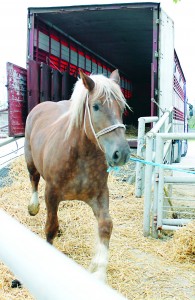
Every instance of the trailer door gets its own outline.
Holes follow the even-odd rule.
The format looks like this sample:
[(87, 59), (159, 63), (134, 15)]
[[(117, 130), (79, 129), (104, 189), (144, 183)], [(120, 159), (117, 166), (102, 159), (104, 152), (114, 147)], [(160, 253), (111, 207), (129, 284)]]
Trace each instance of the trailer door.
[(24, 136), (25, 126), (25, 122), (27, 115), (27, 70), (8, 62), (7, 65), (7, 78), (8, 100), (8, 120), (9, 136), (12, 137), (20, 136)]
[[(158, 89), (159, 99), (159, 104), (162, 109), (169, 109), (169, 107), (173, 105), (173, 84), (174, 62), (174, 24), (172, 20), (171, 20), (161, 8), (160, 13), (160, 17), (159, 40), (159, 49), (158, 53), (159, 59), (159, 67), (158, 71), (159, 81), (158, 79), (159, 85)], [(159, 110), (159, 116), (161, 113)]]

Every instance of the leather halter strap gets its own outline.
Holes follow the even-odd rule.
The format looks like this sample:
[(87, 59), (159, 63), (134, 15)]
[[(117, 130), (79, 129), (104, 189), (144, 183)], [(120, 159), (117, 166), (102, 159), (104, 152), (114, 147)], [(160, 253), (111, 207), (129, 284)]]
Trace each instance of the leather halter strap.
[(100, 135), (101, 136), (116, 129), (117, 128), (119, 128), (120, 127), (125, 129), (126, 128), (124, 124), (120, 123), (118, 123), (113, 125), (112, 125), (103, 129), (97, 133), (96, 132), (96, 136), (98, 139)]

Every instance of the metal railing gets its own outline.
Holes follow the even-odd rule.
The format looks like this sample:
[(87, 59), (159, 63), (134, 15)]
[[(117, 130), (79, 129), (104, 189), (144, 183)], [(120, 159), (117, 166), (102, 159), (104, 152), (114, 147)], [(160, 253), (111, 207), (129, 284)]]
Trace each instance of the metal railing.
[[(195, 133), (156, 133), (156, 149), (159, 149), (156, 152), (156, 157), (155, 162), (156, 164), (154, 172), (154, 194), (152, 214), (152, 237), (158, 237), (158, 230), (175, 230), (179, 228), (178, 226), (182, 226), (191, 221), (192, 218), (185, 218), (185, 220), (176, 216), (176, 211), (173, 204), (171, 202), (170, 205), (173, 213), (177, 219), (173, 219), (170, 217), (165, 219), (163, 216), (163, 209), (164, 201), (165, 197), (170, 199), (172, 198), (165, 194), (165, 184), (195, 184), (195, 173), (192, 177), (180, 176), (166, 176), (165, 169), (157, 165), (163, 163), (164, 155), (163, 156), (164, 149), (164, 145), (165, 141), (170, 140), (168, 141), (177, 140), (195, 140)], [(186, 199), (183, 199), (184, 204), (183, 207), (184, 211), (187, 208), (185, 204), (188, 200), (186, 196)], [(148, 222), (145, 228), (145, 233), (149, 233)], [(184, 175), (186, 170), (187, 172), (187, 168), (183, 168)], [(195, 216), (193, 213), (191, 217)], [(174, 169), (177, 170), (177, 168)], [(194, 208), (195, 211), (195, 205)]]
[[(154, 138), (156, 133), (160, 131), (161, 129), (165, 130), (164, 125), (165, 127), (165, 122), (167, 122), (168, 121), (166, 129), (166, 133), (167, 132), (171, 129), (172, 120), (173, 119), (169, 117), (172, 115), (173, 107), (170, 107), (163, 115), (160, 119), (157, 116), (153, 117), (142, 117), (138, 119), (138, 136), (137, 155), (138, 157), (142, 157), (147, 160), (150, 161), (154, 161), (155, 157), (155, 151), (153, 154), (154, 146), (155, 148), (154, 142)], [(136, 197), (140, 197), (143, 195), (144, 191), (144, 187), (148, 186), (148, 182), (144, 183), (144, 165), (139, 162), (137, 162), (136, 167), (136, 176), (135, 195)], [(147, 123), (155, 123), (152, 129), (146, 134), (145, 131), (145, 124)], [(146, 166), (147, 172), (152, 174), (152, 167), (150, 166)], [(170, 146), (169, 143), (166, 147), (166, 154), (168, 151)]]
[[(179, 217), (176, 212), (177, 211), (176, 207), (172, 203), (176, 203), (176, 200), (172, 200), (170, 194), (168, 195), (165, 190), (165, 185), (168, 184), (172, 186), (174, 184), (195, 184), (195, 176), (190, 178), (185, 176), (175, 177), (177, 176), (166, 176), (165, 168), (160, 167), (166, 162), (171, 163), (172, 157), (171, 158), (172, 144), (172, 140), (182, 140), (195, 139), (195, 134), (179, 133), (171, 133), (172, 127), (172, 117), (173, 107), (170, 107), (162, 116), (159, 120), (157, 117), (145, 117), (139, 118), (138, 135), (138, 141), (137, 156), (142, 158), (148, 162), (155, 162), (155, 167), (151, 164), (144, 165), (141, 161), (136, 163), (136, 180), (135, 197), (141, 197), (144, 193), (144, 213), (143, 228), (144, 236), (149, 236), (151, 233), (154, 237), (158, 237), (158, 230), (175, 230), (182, 224), (184, 225), (189, 222), (194, 214), (189, 212), (185, 213), (190, 217), (186, 218)], [(145, 133), (145, 123), (156, 122), (152, 129), (147, 133)], [(168, 204), (165, 208), (164, 200), (168, 201)], [(183, 210), (186, 210), (185, 205), (183, 203)], [(175, 219), (171, 219), (171, 215), (174, 215)], [(171, 214), (168, 211), (167, 206), (171, 212)]]
[(4, 138), (8, 136), (8, 108), (2, 108), (4, 109), (0, 109), (0, 138)]

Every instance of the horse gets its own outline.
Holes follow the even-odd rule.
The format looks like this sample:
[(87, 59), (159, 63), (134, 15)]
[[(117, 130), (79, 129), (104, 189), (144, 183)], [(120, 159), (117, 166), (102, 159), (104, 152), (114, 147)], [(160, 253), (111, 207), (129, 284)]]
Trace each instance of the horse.
[(47, 213), (45, 228), (46, 239), (51, 245), (58, 232), (59, 228), (57, 213), (60, 201), (67, 200), (81, 200), (88, 204), (91, 208), (97, 220), (98, 226), (98, 239), (96, 252), (91, 262), (89, 269), (96, 277), (104, 281), (106, 280), (106, 273), (108, 261), (109, 242), (111, 235), (113, 224), (109, 212), (109, 192), (107, 183), (108, 177), (107, 167), (122, 166), (129, 160), (130, 154), (130, 149), (125, 137), (125, 127), (122, 121), (122, 115), (127, 104), (120, 87), (120, 78), (118, 70), (114, 70), (108, 78), (101, 74), (88, 76), (80, 69), (80, 75), (74, 87), (70, 101), (64, 100), (57, 102), (48, 101), (40, 103), (32, 109), (27, 118), (25, 130), (25, 143), (24, 150), (26, 163), (32, 187), (32, 196), (28, 208), (29, 214), (34, 216), (39, 212), (38, 185), (41, 175), (45, 182), (45, 198)]

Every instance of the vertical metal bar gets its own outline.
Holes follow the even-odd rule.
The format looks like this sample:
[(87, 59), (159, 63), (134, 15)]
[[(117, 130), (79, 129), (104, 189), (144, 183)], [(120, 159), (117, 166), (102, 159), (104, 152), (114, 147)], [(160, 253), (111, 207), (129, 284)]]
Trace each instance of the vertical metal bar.
[(28, 24), (27, 37), (28, 43), (27, 50), (28, 48), (27, 55), (27, 61), (28, 59), (28, 58), (33, 59), (34, 59), (34, 31), (35, 33), (34, 26), (34, 14), (31, 14), (29, 10), (28, 12)]
[(77, 55), (77, 67), (76, 65), (77, 69), (76, 67), (77, 73), (78, 76), (79, 63), (79, 50), (77, 45), (76, 49), (77, 53), (76, 51)]
[[(39, 23), (37, 23), (37, 33), (36, 31), (37, 38), (36, 53), (36, 62), (40, 61), (39, 60), (39, 31), (40, 33), (39, 29), (39, 25), (38, 27)], [(34, 57), (32, 57), (32, 60), (34, 60)]]
[[(149, 236), (150, 234), (150, 218), (151, 202), (151, 198), (152, 178), (152, 173), (153, 167), (150, 165), (146, 165), (145, 170), (145, 180), (144, 203), (144, 211), (143, 232), (144, 236)], [(151, 162), (152, 158), (153, 138), (153, 134), (147, 134), (146, 139), (146, 160)]]
[(59, 63), (58, 67), (60, 70), (61, 71), (63, 70), (61, 69), (62, 63), (62, 41), (61, 34), (59, 39), (60, 47), (60, 52)]
[(86, 71), (86, 51), (84, 51), (84, 68)]
[(162, 229), (162, 224), (163, 212), (163, 208), (164, 192), (164, 170), (165, 169), (161, 168), (159, 170), (159, 176), (158, 191), (158, 195), (157, 212), (157, 228), (158, 230)]
[[(156, 238), (158, 237), (158, 227), (157, 225), (159, 221), (158, 220), (158, 208), (162, 207), (161, 206), (160, 204), (158, 207), (159, 197), (160, 195), (160, 201), (162, 201), (162, 196), (164, 184), (162, 177), (163, 175), (164, 177), (164, 172), (162, 175), (161, 170), (163, 173), (163, 169), (159, 169), (158, 165), (157, 167), (156, 165), (155, 170), (154, 190), (154, 196), (153, 211), (152, 232), (152, 236)], [(162, 164), (163, 163), (164, 143), (163, 139), (157, 133), (156, 138), (156, 158), (155, 162), (158, 164)], [(159, 178), (160, 179), (160, 183), (159, 180)]]
[[(148, 123), (152, 123), (158, 121), (158, 117), (142, 117), (138, 119), (138, 140), (137, 155), (140, 156), (145, 157), (145, 134), (145, 124)], [(144, 174), (145, 169), (144, 165), (138, 162), (136, 165), (136, 183), (135, 196), (137, 197), (141, 197), (143, 193), (144, 189)]]
[(49, 62), (48, 62), (50, 66), (51, 51), (51, 31), (49, 27), (49, 54), (48, 52), (49, 58)]
[[(151, 73), (151, 98), (155, 98), (155, 96), (157, 101), (157, 96), (155, 91), (159, 90), (158, 89), (158, 59), (155, 54), (158, 52), (158, 46), (159, 40), (158, 42), (159, 30), (159, 25), (157, 21), (159, 18), (159, 7), (155, 9), (153, 9), (153, 31), (152, 50), (152, 54)], [(151, 116), (157, 115), (158, 109), (157, 111), (157, 106), (151, 100)]]
[[(154, 99), (154, 67), (152, 62), (151, 65), (151, 99)], [(151, 116), (154, 116), (155, 114), (155, 108), (154, 103), (155, 102), (151, 101)]]
[(40, 66), (37, 62), (33, 60), (29, 60), (28, 62), (27, 75), (27, 87), (28, 93), (27, 97), (28, 107), (28, 113), (39, 103), (40, 95)]
[[(142, 196), (143, 184), (143, 172), (144, 166), (142, 163), (138, 162), (136, 164), (136, 175), (135, 192), (135, 196), (139, 198), (140, 197)], [(144, 144), (145, 126), (145, 122), (144, 118), (139, 118), (138, 121), (138, 138), (137, 151), (137, 155), (140, 156), (142, 155), (142, 151)]]
[(152, 231), (151, 233), (152, 237), (157, 238), (158, 238), (158, 231), (156, 231), (157, 225), (157, 207), (158, 191), (158, 180), (159, 176), (158, 174), (157, 167), (154, 173), (154, 184), (153, 201), (152, 218)]

